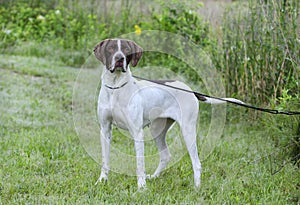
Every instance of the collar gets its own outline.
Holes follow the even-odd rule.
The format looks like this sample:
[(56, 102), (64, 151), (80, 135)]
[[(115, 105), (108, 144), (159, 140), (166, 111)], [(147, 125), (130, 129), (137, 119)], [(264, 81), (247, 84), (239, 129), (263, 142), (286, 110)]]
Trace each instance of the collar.
[(105, 84), (104, 86), (108, 88), (113, 90), (122, 88), (123, 87), (128, 83), (128, 81), (124, 83), (120, 86), (116, 87), (112, 87), (110, 86)]

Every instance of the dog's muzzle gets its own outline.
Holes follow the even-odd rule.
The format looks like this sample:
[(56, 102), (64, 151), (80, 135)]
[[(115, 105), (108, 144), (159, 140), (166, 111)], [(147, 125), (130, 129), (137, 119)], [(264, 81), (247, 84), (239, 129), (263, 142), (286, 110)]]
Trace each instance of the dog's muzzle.
[(112, 65), (110, 68), (110, 72), (113, 73), (115, 70), (120, 69), (121, 69), (122, 72), (126, 72), (127, 70), (127, 61), (126, 57), (123, 53), (119, 52), (121, 53), (117, 53), (113, 56)]

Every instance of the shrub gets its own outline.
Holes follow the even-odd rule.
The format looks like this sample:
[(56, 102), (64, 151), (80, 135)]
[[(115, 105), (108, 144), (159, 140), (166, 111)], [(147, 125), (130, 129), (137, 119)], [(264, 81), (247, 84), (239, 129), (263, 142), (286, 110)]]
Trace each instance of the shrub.
[[(196, 0), (188, 1), (176, 0), (172, 0), (167, 2), (163, 1), (158, 1), (160, 6), (158, 10), (153, 10), (150, 16), (150, 19), (148, 19), (139, 23), (144, 30), (153, 30), (164, 31), (173, 33), (178, 34), (188, 40), (192, 41), (200, 46), (204, 49), (210, 42), (209, 35), (210, 31), (208, 22), (204, 21), (197, 12), (197, 9), (203, 5)], [(200, 81), (201, 79), (198, 75), (195, 70), (188, 65), (187, 62), (183, 62), (175, 57), (167, 54), (149, 52), (147, 55), (148, 60), (144, 61), (144, 64), (149, 65), (149, 64), (153, 65), (162, 66), (168, 68), (174, 72), (185, 76), (186, 78), (195, 83)], [(185, 50), (184, 45), (179, 44), (177, 49), (183, 51)]]

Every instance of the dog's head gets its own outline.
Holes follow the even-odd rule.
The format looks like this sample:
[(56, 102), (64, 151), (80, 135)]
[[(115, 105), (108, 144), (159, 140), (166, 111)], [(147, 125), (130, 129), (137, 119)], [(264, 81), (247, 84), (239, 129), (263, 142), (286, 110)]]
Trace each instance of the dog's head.
[(95, 46), (94, 51), (94, 53), (97, 59), (101, 61), (106, 67), (109, 71), (113, 73), (115, 70), (119, 69), (123, 72), (127, 72), (129, 63), (134, 67), (136, 66), (142, 55), (143, 51), (141, 47), (139, 46), (134, 42), (129, 40), (119, 39), (106, 39)]

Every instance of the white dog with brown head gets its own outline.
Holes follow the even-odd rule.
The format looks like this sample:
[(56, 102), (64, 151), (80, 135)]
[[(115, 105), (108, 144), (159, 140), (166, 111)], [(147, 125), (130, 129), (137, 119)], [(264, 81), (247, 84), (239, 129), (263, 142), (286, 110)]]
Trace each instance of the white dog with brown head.
[[(148, 125), (158, 148), (160, 155), (160, 161), (158, 166), (152, 177), (158, 177), (170, 159), (170, 154), (166, 142), (165, 137), (168, 130), (175, 121), (180, 127), (188, 152), (192, 162), (194, 177), (194, 182), (196, 187), (200, 187), (200, 182), (201, 164), (199, 160), (196, 142), (196, 131), (198, 112), (198, 98), (192, 93), (186, 92), (151, 82), (141, 80), (139, 81), (132, 77), (129, 65), (136, 66), (141, 57), (143, 52), (142, 48), (132, 41), (121, 39), (108, 39), (99, 43), (94, 50), (95, 55), (105, 66), (101, 77), (102, 83), (98, 101), (98, 114), (101, 131), (100, 135), (102, 150), (102, 167), (101, 174), (97, 182), (108, 179), (110, 145), (112, 137), (112, 126), (113, 124), (123, 129), (128, 130), (134, 141), (135, 146), (137, 167), (136, 172), (137, 176), (138, 188), (146, 187), (146, 179), (144, 159), (144, 141), (143, 128)], [(182, 82), (177, 81), (165, 81), (166, 84), (188, 90), (192, 90)], [(225, 102), (204, 97), (199, 100), (209, 103), (223, 103)], [(235, 99), (227, 98), (233, 100)]]

